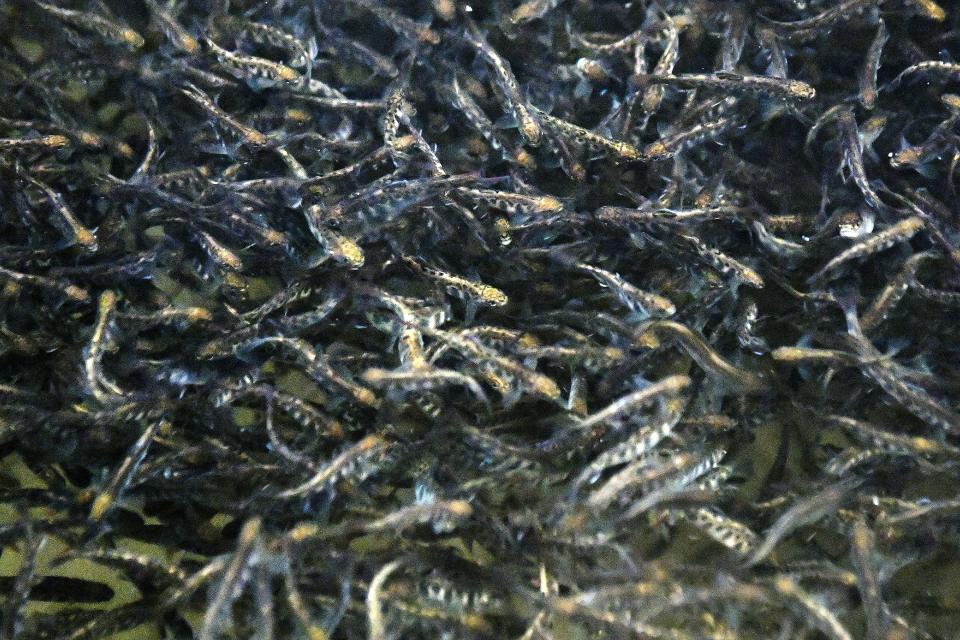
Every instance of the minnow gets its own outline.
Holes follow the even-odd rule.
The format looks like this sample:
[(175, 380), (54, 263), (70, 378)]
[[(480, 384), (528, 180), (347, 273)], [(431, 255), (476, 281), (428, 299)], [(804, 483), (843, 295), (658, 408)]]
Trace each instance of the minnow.
[(683, 234), (677, 235), (690, 244), (695, 252), (709, 265), (724, 275), (733, 275), (737, 281), (759, 289), (765, 286), (764, 280), (754, 269), (714, 248), (708, 246), (697, 237)]
[(853, 478), (829, 485), (815, 494), (806, 497), (798, 501), (782, 514), (777, 519), (766, 532), (763, 540), (744, 563), (744, 567), (752, 567), (762, 562), (770, 555), (781, 540), (801, 526), (810, 524), (835, 511), (849, 494), (864, 482), (862, 478)]
[(244, 143), (254, 148), (261, 148), (266, 146), (270, 139), (264, 134), (243, 124), (217, 106), (209, 96), (194, 85), (188, 83), (185, 88), (181, 88), (180, 92), (199, 106), (216, 120), (239, 135)]
[(780, 575), (773, 579), (773, 589), (779, 596), (799, 606), (800, 611), (806, 620), (832, 640), (854, 640), (853, 636), (842, 624), (828, 607), (818, 602), (798, 585), (792, 578)]
[(194, 229), (194, 236), (205, 252), (218, 267), (240, 272), (244, 270), (244, 264), (242, 260), (239, 256), (208, 233), (199, 229)]
[(755, 220), (751, 224), (758, 242), (764, 249), (777, 256), (785, 258), (800, 258), (809, 256), (812, 250), (812, 243), (803, 244), (784, 239), (771, 233), (763, 223)]
[(711, 348), (699, 333), (680, 323), (663, 319), (644, 322), (636, 328), (637, 341), (648, 346), (658, 346), (663, 338), (675, 338), (694, 361), (706, 370), (729, 382), (733, 387), (748, 392), (759, 392), (767, 386), (762, 378), (753, 372), (737, 368)]
[(3, 622), (0, 626), (0, 637), (12, 640), (21, 635), (25, 629), (25, 609), (29, 603), (31, 590), (40, 579), (37, 575), (38, 561), (42, 553), (47, 550), (47, 545), (49, 538), (46, 533), (38, 534), (34, 532), (32, 525), (28, 522), (25, 527), (26, 536), (23, 542), (21, 559), (9, 593), (3, 607)]
[[(641, 313), (645, 316), (662, 317), (668, 317), (676, 314), (676, 307), (672, 301), (662, 295), (642, 290), (618, 275), (592, 265), (574, 260), (570, 260), (569, 265), (574, 268), (591, 276), (602, 285), (611, 289), (619, 301), (633, 311)], [(567, 261), (564, 256), (561, 261)]]
[[(325, 193), (328, 189), (325, 183), (343, 179), (355, 179), (364, 171), (372, 169), (391, 160), (394, 150), (385, 144), (355, 162), (321, 175), (312, 177), (299, 183), (300, 191), (308, 193)], [(395, 150), (404, 153), (413, 146), (414, 140), (412, 136), (402, 136), (396, 140)]]
[(905, 78), (916, 75), (925, 75), (946, 80), (954, 79), (960, 75), (960, 63), (954, 63), (935, 60), (927, 60), (912, 65), (906, 68), (891, 81), (887, 87), (891, 89), (898, 87)]
[(261, 545), (261, 529), (263, 523), (261, 517), (253, 517), (245, 522), (238, 536), (237, 541), (229, 561), (223, 568), (220, 582), (216, 590), (212, 593), (202, 621), (199, 637), (205, 640), (211, 640), (217, 636), (219, 631), (225, 624), (224, 616), (231, 616), (229, 609), (234, 600), (239, 597), (244, 586), (250, 577), (249, 565), (256, 561)]
[(631, 143), (606, 137), (567, 121), (550, 115), (535, 107), (530, 107), (544, 127), (548, 128), (557, 135), (568, 138), (576, 143), (609, 155), (619, 161), (636, 161), (643, 158), (643, 153)]
[(289, 66), (260, 57), (231, 52), (219, 46), (209, 38), (205, 38), (205, 42), (220, 64), (238, 79), (263, 79), (292, 85), (300, 80), (301, 74)]
[(399, 70), (391, 58), (350, 37), (341, 30), (323, 24), (315, 20), (319, 40), (318, 44), (323, 50), (335, 55), (359, 62), (385, 78), (394, 78), (398, 75)]
[(937, 156), (942, 152), (943, 148), (951, 145), (951, 137), (956, 125), (960, 120), (960, 112), (954, 111), (949, 117), (939, 124), (928, 136), (925, 141), (916, 145), (905, 146), (890, 157), (890, 165), (895, 168), (914, 167), (921, 165), (928, 160)]
[(923, 262), (933, 258), (934, 254), (930, 252), (923, 252), (914, 255), (904, 261), (901, 267), (863, 313), (861, 319), (861, 329), (868, 334), (878, 327), (889, 315), (893, 309), (906, 294), (915, 280), (917, 272)]
[(284, 50), (289, 57), (289, 64), (294, 67), (309, 67), (312, 57), (307, 49), (298, 38), (275, 26), (230, 16), (223, 16), (217, 19), (217, 23), (236, 33), (240, 33), (245, 37), (259, 44), (271, 46)]
[(877, 100), (877, 75), (880, 65), (883, 48), (890, 37), (882, 18), (878, 18), (878, 24), (876, 33), (869, 47), (863, 64), (858, 75), (859, 85), (859, 100), (864, 107), (869, 110), (873, 109)]
[(369, 533), (383, 531), (401, 532), (409, 527), (433, 521), (435, 530), (439, 524), (445, 529), (452, 524), (470, 517), (474, 511), (469, 502), (462, 500), (439, 500), (423, 504), (411, 505), (374, 521), (368, 522), (361, 525), (362, 531)]
[[(675, 66), (679, 58), (679, 32), (672, 18), (667, 15), (664, 21), (666, 28), (666, 43), (660, 57), (652, 71), (653, 76), (667, 76), (672, 75)], [(641, 104), (645, 113), (649, 115), (654, 113), (659, 109), (664, 93), (663, 85), (653, 84), (644, 91)]]
[(409, 81), (409, 77), (413, 61), (412, 57), (405, 66), (402, 72), (401, 77), (385, 98), (385, 108), (382, 121), (382, 126), (384, 143), (390, 150), (394, 164), (401, 167), (407, 159), (406, 148), (400, 149), (397, 142), (400, 138), (399, 131), (402, 124), (409, 124), (409, 115), (416, 113), (413, 107), (406, 99), (406, 85)]
[(70, 138), (64, 135), (56, 134), (43, 136), (20, 138), (0, 138), (0, 152), (15, 151), (23, 150), (28, 151), (39, 148), (42, 149), (57, 149), (65, 147), (72, 143)]
[(528, 143), (534, 146), (538, 145), (542, 137), (542, 128), (536, 117), (532, 114), (532, 110), (520, 94), (519, 86), (509, 63), (496, 52), (483, 37), (474, 24), (470, 23), (468, 29), (464, 35), (464, 39), (487, 64), (493, 71), (503, 92), (510, 109), (516, 118), (520, 133)]
[(672, 433), (679, 420), (686, 403), (684, 398), (669, 398), (664, 403), (663, 415), (657, 417), (621, 442), (605, 450), (590, 462), (572, 482), (570, 492), (575, 493), (585, 484), (595, 481), (603, 471), (610, 467), (640, 459), (652, 451), (661, 441)]
[(952, 218), (952, 214), (947, 206), (935, 198), (925, 189), (915, 189), (907, 188), (904, 195), (892, 192), (891, 195), (899, 202), (906, 205), (909, 211), (923, 220), (925, 224), (924, 230), (929, 234), (931, 242), (939, 245), (944, 254), (953, 264), (954, 268), (960, 270), (960, 251), (949, 236), (950, 232), (946, 229), (943, 221)]
[(93, 253), (97, 251), (98, 247), (96, 234), (80, 222), (61, 194), (56, 192), (46, 184), (29, 175), (22, 173), (25, 179), (31, 184), (41, 190), (55, 213), (52, 223), (74, 244), (78, 245), (87, 251)]
[(307, 221), (309, 230), (320, 246), (323, 253), (329, 256), (339, 263), (347, 265), (350, 269), (359, 269), (365, 264), (365, 255), (361, 247), (351, 239), (334, 231), (323, 223), (323, 208), (319, 205), (311, 205), (304, 208), (304, 214)]
[(875, 535), (861, 516), (854, 521), (851, 531), (850, 558), (856, 573), (856, 582), (864, 608), (866, 623), (865, 640), (881, 640), (887, 626), (886, 607), (883, 601), (877, 567), (877, 552)]
[(275, 345), (288, 349), (294, 353), (299, 361), (305, 368), (307, 374), (323, 384), (331, 384), (344, 390), (357, 402), (368, 407), (375, 408), (380, 405), (380, 401), (370, 389), (363, 387), (344, 377), (332, 368), (328, 361), (304, 339), (281, 336), (256, 337), (233, 347), (235, 352), (257, 348), (262, 345)]
[(495, 287), (454, 275), (428, 265), (416, 258), (404, 255), (400, 257), (405, 264), (439, 284), (461, 296), (466, 295), (476, 302), (487, 306), (498, 307), (506, 305), (509, 301), (508, 295)]
[[(216, 407), (226, 406), (238, 398), (250, 393), (272, 400), (275, 405), (284, 412), (300, 426), (313, 432), (319, 437), (335, 440), (342, 440), (345, 434), (345, 427), (341, 422), (323, 412), (304, 400), (264, 385), (258, 386), (248, 386), (244, 385), (228, 389), (224, 388), (212, 396), (211, 403)], [(256, 378), (250, 384), (255, 385)]]
[(914, 504), (904, 505), (904, 510), (894, 514), (884, 514), (881, 520), (884, 526), (893, 527), (900, 526), (907, 524), (911, 521), (938, 515), (938, 512), (946, 511), (948, 516), (951, 512), (960, 509), (960, 500), (954, 499), (945, 500), (925, 501)]
[(417, 328), (407, 325), (401, 329), (397, 338), (397, 353), (402, 367), (409, 370), (425, 370), (430, 367), (424, 351), (423, 338), (422, 334)]
[(830, 475), (839, 477), (848, 475), (854, 469), (868, 462), (890, 455), (903, 455), (903, 452), (893, 452), (878, 448), (862, 449), (854, 447), (850, 447), (845, 449), (831, 459), (824, 467), (824, 472)]
[(274, 406), (271, 388), (265, 386), (259, 388), (266, 401), (266, 413), (264, 423), (264, 427), (274, 453), (293, 465), (298, 465), (312, 472), (318, 471), (317, 466), (309, 456), (288, 446), (278, 433), (274, 425), (273, 416), (273, 410)]
[(872, 210), (866, 207), (861, 207), (860, 211), (852, 210), (840, 210), (831, 217), (815, 235), (810, 238), (811, 242), (816, 242), (826, 238), (835, 227), (839, 237), (858, 240), (873, 232), (875, 217)]
[(585, 344), (574, 346), (548, 345), (525, 347), (519, 348), (519, 353), (527, 358), (561, 361), (593, 373), (605, 370), (608, 367), (625, 360), (627, 356), (623, 350), (615, 347), (601, 347)]
[(34, 4), (51, 14), (64, 21), (78, 27), (89, 30), (103, 37), (106, 41), (116, 44), (122, 44), (132, 49), (140, 49), (144, 44), (144, 39), (140, 34), (131, 28), (116, 24), (105, 18), (93, 13), (61, 8), (57, 6), (34, 0)]
[(915, 279), (911, 284), (911, 288), (919, 297), (939, 303), (947, 306), (960, 307), (960, 292), (934, 288), (928, 286)]
[(115, 311), (117, 300), (116, 293), (111, 290), (106, 290), (101, 295), (98, 302), (97, 319), (89, 342), (84, 352), (84, 372), (88, 391), (100, 402), (104, 403), (109, 402), (112, 396), (123, 396), (124, 392), (106, 378), (101, 369), (101, 363), (106, 344), (109, 339), (108, 335)]
[(660, 223), (674, 225), (683, 225), (714, 221), (736, 220), (742, 217), (749, 217), (753, 212), (752, 208), (727, 205), (712, 205), (703, 207), (691, 208), (680, 208), (656, 207), (635, 209), (626, 207), (606, 206), (601, 207), (594, 212), (595, 217), (601, 221), (622, 226), (655, 223)]
[(404, 325), (408, 325), (437, 328), (447, 320), (446, 311), (437, 312), (436, 308), (425, 305), (422, 301), (403, 298), (373, 287), (362, 289), (360, 293), (375, 300), (395, 314)]
[(147, 555), (125, 550), (100, 547), (102, 548), (90, 548), (67, 551), (61, 560), (66, 561), (74, 559), (86, 559), (112, 567), (119, 567), (131, 569), (162, 581), (161, 584), (167, 584), (171, 586), (181, 585), (189, 579), (190, 575), (178, 562), (169, 562), (155, 556)]
[(18, 272), (4, 267), (0, 267), (0, 280), (6, 280), (17, 285), (25, 285), (57, 292), (73, 302), (88, 302), (90, 298), (88, 291), (67, 281), (31, 274)]
[(590, 58), (582, 57), (576, 61), (574, 67), (579, 76), (581, 76), (586, 83), (587, 81), (599, 84), (610, 82), (614, 79), (614, 72), (612, 68), (602, 61)]
[(595, 490), (591, 492), (585, 501), (586, 505), (595, 510), (605, 509), (615, 502), (624, 498), (629, 490), (637, 489), (646, 490), (663, 482), (667, 479), (690, 468), (696, 464), (698, 458), (694, 453), (685, 451), (675, 455), (664, 461), (659, 461), (642, 458), (628, 465), (613, 475)]
[[(331, 636), (325, 628), (327, 625), (321, 626), (314, 621), (309, 608), (298, 586), (298, 579), (294, 572), (293, 560), (288, 558), (289, 549), (285, 548), (283, 567), (284, 581), (284, 588), (286, 595), (286, 602), (294, 616), (305, 631), (305, 637), (309, 640), (325, 640)], [(269, 578), (272, 576), (268, 572), (264, 588), (267, 592), (264, 597), (264, 601), (272, 607), (273, 593)], [(258, 637), (270, 638), (272, 635), (259, 635)]]
[(960, 448), (928, 438), (920, 436), (907, 436), (883, 430), (869, 423), (844, 416), (830, 414), (827, 418), (827, 423), (844, 429), (866, 444), (880, 449), (887, 452), (902, 453), (918, 457), (937, 456), (949, 457), (960, 453)]
[(300, 161), (296, 159), (294, 155), (287, 149), (282, 147), (276, 147), (273, 151), (279, 156), (281, 160), (295, 179), (300, 180), (307, 180), (309, 176), (306, 170)]
[(203, 307), (172, 307), (147, 313), (127, 312), (117, 312), (115, 316), (118, 322), (128, 323), (142, 327), (179, 323), (194, 324), (212, 321), (213, 316), (209, 310)]
[(466, 386), (483, 404), (489, 404), (486, 395), (476, 381), (471, 377), (456, 371), (430, 367), (428, 368), (414, 368), (403, 371), (395, 370), (391, 371), (377, 368), (367, 369), (362, 375), (362, 379), (368, 384), (375, 387), (400, 387), (407, 390), (422, 391), (432, 390), (450, 385)]
[(457, 186), (488, 180), (471, 173), (446, 176), (442, 176), (405, 180), (395, 180), (374, 184), (348, 195), (335, 205), (327, 209), (326, 214), (332, 220), (341, 220), (349, 213), (361, 213), (377, 222), (390, 222), (409, 208), (432, 198), (439, 194), (443, 194)]
[(697, 89), (701, 88), (729, 93), (739, 91), (763, 95), (787, 101), (811, 101), (816, 95), (815, 89), (807, 83), (799, 80), (782, 79), (766, 76), (744, 75), (728, 72), (716, 72), (712, 74), (651, 75), (643, 80), (653, 84), (664, 84), (687, 89)]
[(128, 486), (141, 463), (144, 459), (153, 440), (164, 424), (164, 420), (157, 420), (144, 430), (140, 436), (130, 447), (126, 455), (119, 465), (105, 488), (97, 495), (92, 504), (88, 517), (93, 522), (100, 522), (114, 505), (122, 492)]
[(458, 187), (452, 192), (474, 202), (478, 202), (505, 212), (512, 215), (547, 214), (559, 214), (565, 210), (565, 205), (560, 199), (549, 195), (530, 195), (519, 193), (467, 187)]
[(313, 286), (300, 282), (294, 282), (279, 291), (273, 296), (258, 307), (247, 312), (241, 313), (228, 307), (228, 311), (235, 315), (246, 324), (259, 322), (272, 312), (292, 305), (299, 301), (307, 299), (323, 291)]
[(584, 418), (576, 423), (573, 428), (577, 432), (585, 432), (601, 425), (608, 425), (617, 430), (625, 422), (635, 417), (637, 411), (655, 402), (665, 402), (682, 394), (693, 383), (689, 377), (681, 375), (673, 375), (664, 378), (639, 390), (626, 395), (613, 402), (601, 410)]
[(756, 327), (756, 323), (759, 317), (759, 309), (757, 303), (750, 299), (746, 299), (741, 310), (736, 319), (736, 329), (735, 331), (738, 343), (742, 348), (760, 354), (765, 353), (769, 351), (769, 347), (764, 339), (755, 335)]
[(855, 355), (845, 351), (830, 349), (823, 349), (793, 346), (782, 346), (772, 350), (770, 354), (774, 361), (792, 363), (808, 363), (806, 362), (829, 364), (837, 364), (849, 366), (854, 366), (860, 361)]
[(424, 333), (443, 341), (455, 350), (467, 357), (483, 365), (487, 365), (516, 377), (521, 380), (533, 393), (552, 401), (558, 401), (561, 394), (559, 388), (554, 380), (541, 373), (532, 370), (503, 356), (471, 339), (460, 337), (450, 332), (431, 327), (425, 326)]
[(146, 0), (146, 4), (153, 22), (172, 44), (188, 55), (196, 55), (200, 50), (200, 42), (193, 36), (181, 25), (173, 14), (160, 5), (159, 0)]
[[(71, 143), (79, 146), (101, 150), (108, 149), (125, 158), (132, 158), (132, 149), (125, 143), (89, 130), (81, 128), (70, 122), (61, 122), (62, 118), (56, 117), (56, 124), (33, 120), (22, 120), (0, 117), (0, 123), (13, 128), (32, 130), (52, 135), (59, 134), (67, 136)], [(42, 138), (51, 138), (47, 135)], [(35, 167), (30, 170), (35, 172)]]
[(841, 299), (840, 302), (846, 318), (849, 341), (861, 359), (859, 365), (862, 374), (872, 379), (887, 393), (918, 418), (932, 426), (940, 428), (950, 433), (960, 433), (960, 416), (947, 405), (936, 400), (921, 387), (906, 380), (897, 366), (879, 352), (862, 332), (855, 306), (851, 300)]
[(510, 25), (515, 27), (544, 17), (559, 5), (561, 0), (525, 0), (511, 12), (508, 21)]
[(345, 295), (341, 290), (335, 289), (323, 300), (302, 313), (294, 315), (288, 315), (276, 321), (277, 330), (282, 333), (296, 335), (317, 326), (327, 319), (343, 300)]
[(467, 123), (488, 142), (494, 150), (502, 150), (503, 143), (496, 134), (495, 126), (470, 93), (461, 86), (461, 80), (457, 74), (453, 74), (449, 90), (445, 91), (446, 85), (442, 85), (441, 92), (450, 99), (451, 106), (462, 114)]
[(366, 475), (364, 468), (371, 460), (382, 455), (389, 447), (389, 443), (379, 436), (373, 435), (366, 437), (349, 447), (322, 467), (310, 480), (298, 486), (277, 494), (277, 498), (291, 498), (322, 491), (343, 479), (352, 475)]
[(807, 280), (808, 284), (823, 280), (840, 266), (850, 261), (865, 257), (890, 248), (900, 242), (908, 241), (925, 226), (924, 222), (919, 216), (912, 216), (896, 223), (887, 228), (860, 241), (843, 251), (832, 259)]
[(880, 4), (886, 0), (847, 0), (820, 13), (805, 19), (789, 22), (775, 21), (760, 15), (761, 20), (778, 33), (788, 38), (800, 36), (814, 36), (825, 31), (834, 24), (872, 6)]
[[(446, 608), (434, 606), (418, 601), (410, 601), (402, 599), (391, 599), (390, 607), (407, 616), (435, 625), (441, 621), (462, 627), (468, 633), (489, 636), (493, 631), (491, 624), (481, 615), (475, 612), (463, 611), (450, 611)], [(373, 640), (374, 636), (370, 635), (368, 639)]]
[(943, 22), (946, 18), (946, 11), (933, 0), (912, 0), (912, 2), (924, 17), (939, 22)]
[(603, 43), (593, 42), (586, 38), (581, 34), (573, 33), (570, 34), (572, 41), (580, 48), (599, 54), (609, 54), (628, 51), (636, 48), (643, 49), (642, 44), (650, 38), (650, 28), (645, 27), (634, 31), (618, 39)]
[(427, 25), (423, 25), (400, 13), (384, 5), (377, 0), (345, 0), (350, 4), (361, 7), (374, 15), (388, 28), (397, 34), (413, 43), (435, 45), (440, 42), (440, 36)]
[(368, 640), (387, 640), (388, 636), (387, 627), (387, 621), (382, 603), (383, 599), (383, 591), (389, 577), (405, 564), (405, 558), (400, 558), (383, 565), (374, 575), (369, 584), (365, 601), (368, 624)]
[(489, 590), (481, 588), (472, 588), (466, 585), (462, 586), (449, 579), (439, 576), (433, 576), (417, 584), (417, 592), (420, 597), (448, 609), (458, 611), (481, 611), (493, 609), (498, 609), (503, 606), (503, 601)]
[[(297, 91), (304, 92), (309, 95), (315, 95), (320, 98), (327, 98), (333, 100), (349, 100), (349, 98), (337, 89), (318, 79), (303, 74), (300, 79), (294, 85)], [(302, 126), (305, 122), (298, 123)]]
[(142, 160), (131, 176), (128, 181), (133, 182), (146, 179), (152, 173), (159, 154), (156, 129), (153, 124), (149, 119), (144, 119), (148, 134), (147, 149)]
[(725, 72), (734, 71), (739, 63), (742, 57), (750, 21), (741, 7), (734, 7), (724, 22), (720, 55), (720, 69)]
[(786, 79), (788, 75), (788, 61), (780, 38), (773, 29), (765, 27), (757, 27), (756, 32), (757, 38), (763, 50), (769, 58), (769, 64), (766, 71), (767, 75), (782, 79)]
[(685, 150), (716, 138), (742, 123), (742, 118), (736, 115), (729, 115), (696, 124), (685, 130), (681, 130), (667, 135), (657, 141), (650, 143), (644, 147), (641, 153), (642, 158), (646, 160), (664, 160), (672, 157)]
[[(185, 190), (192, 193), (199, 193), (206, 187), (211, 174), (210, 170), (206, 165), (162, 173), (153, 174), (143, 181), (160, 188), (164, 189)], [(130, 182), (136, 182), (135, 178), (131, 178)]]
[(385, 109), (385, 104), (383, 100), (366, 100), (347, 98), (341, 98), (329, 96), (320, 96), (294, 92), (287, 94), (292, 98), (305, 101), (316, 105), (335, 110), (340, 110), (357, 112), (378, 111)]
[(689, 460), (682, 460), (686, 454), (680, 454), (661, 465), (667, 472), (665, 476), (657, 472), (649, 472), (654, 476), (652, 480), (640, 482), (647, 494), (635, 502), (617, 519), (622, 522), (628, 521), (646, 512), (653, 507), (677, 497), (693, 482), (716, 468), (728, 451), (721, 446), (691, 455)]
[(742, 557), (746, 557), (752, 552), (759, 540), (759, 536), (745, 524), (731, 518), (716, 508), (710, 507), (700, 507), (682, 512), (688, 521), (711, 538), (725, 547), (732, 550)]

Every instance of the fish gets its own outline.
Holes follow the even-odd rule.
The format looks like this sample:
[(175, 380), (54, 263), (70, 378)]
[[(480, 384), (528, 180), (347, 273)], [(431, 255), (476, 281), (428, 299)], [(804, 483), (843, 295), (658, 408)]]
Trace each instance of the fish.
[(839, 267), (853, 260), (859, 259), (890, 248), (899, 242), (907, 241), (924, 228), (926, 223), (918, 216), (912, 216), (903, 219), (883, 230), (867, 237), (852, 245), (830, 260), (807, 280), (811, 283), (823, 280)]
[(23, 172), (24, 177), (28, 183), (41, 190), (56, 215), (51, 222), (64, 234), (71, 244), (75, 244), (81, 247), (86, 251), (95, 253), (98, 248), (96, 233), (82, 224), (61, 194), (53, 190), (50, 186)]
[(149, 447), (161, 429), (165, 427), (165, 423), (162, 419), (153, 422), (131, 446), (126, 456), (116, 470), (105, 488), (97, 494), (91, 505), (90, 512), (88, 518), (93, 522), (98, 523), (103, 520), (115, 504), (123, 490), (129, 485), (138, 468), (142, 463), (148, 452)]
[(145, 42), (142, 36), (136, 31), (128, 27), (115, 23), (108, 19), (95, 13), (69, 9), (46, 3), (37, 0), (33, 0), (33, 4), (61, 20), (75, 26), (92, 31), (111, 44), (120, 44), (134, 50), (142, 48)]
[(631, 143), (624, 141), (611, 139), (579, 126), (548, 114), (534, 107), (533, 112), (537, 114), (538, 120), (548, 129), (557, 135), (568, 139), (576, 143), (612, 156), (616, 161), (629, 162), (643, 159), (643, 153)]
[(864, 481), (860, 478), (851, 478), (826, 486), (816, 493), (801, 499), (780, 515), (765, 533), (762, 540), (744, 562), (744, 567), (752, 567), (766, 560), (782, 539), (800, 527), (817, 521), (835, 511), (851, 492), (855, 491)]
[(535, 146), (539, 144), (543, 135), (542, 126), (533, 113), (540, 113), (532, 110), (520, 93), (519, 86), (509, 63), (496, 52), (489, 44), (475, 26), (469, 23), (468, 29), (464, 34), (464, 40), (491, 69), (496, 77), (498, 85), (503, 92), (506, 101), (517, 122), (520, 133), (528, 144)]
[(879, 18), (876, 33), (867, 51), (865, 59), (859, 75), (859, 100), (866, 109), (871, 109), (875, 107), (878, 95), (877, 86), (877, 74), (880, 66), (883, 49), (889, 38), (889, 34), (882, 18)]
[(281, 499), (289, 499), (312, 493), (323, 491), (342, 479), (354, 476), (364, 477), (374, 470), (368, 467), (370, 462), (384, 453), (389, 446), (388, 442), (378, 436), (367, 436), (346, 449), (339, 455), (320, 468), (316, 474), (307, 481), (300, 485), (278, 493), (277, 497)]
[(727, 93), (742, 92), (762, 95), (786, 101), (809, 101), (816, 97), (815, 88), (803, 81), (751, 75), (744, 75), (723, 71), (709, 74), (651, 75), (643, 80), (656, 85), (669, 85), (687, 89), (705, 89)]
[(230, 73), (239, 79), (266, 80), (291, 85), (297, 83), (300, 79), (300, 73), (291, 67), (264, 58), (228, 51), (209, 38), (205, 38), (205, 43), (220, 64)]
[(267, 146), (269, 139), (265, 134), (243, 124), (218, 107), (210, 97), (194, 85), (188, 83), (185, 87), (181, 89), (181, 93), (198, 105), (213, 118), (238, 134), (244, 143), (255, 149)]
[(172, 44), (188, 55), (197, 55), (201, 49), (199, 40), (189, 33), (178, 21), (175, 15), (162, 6), (158, 0), (146, 0), (146, 5), (150, 13), (151, 19), (164, 34)]

